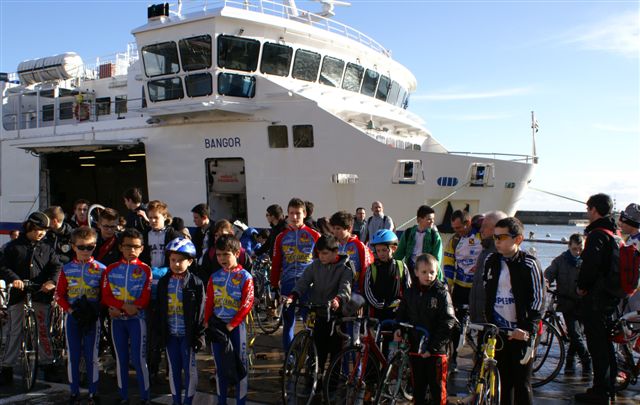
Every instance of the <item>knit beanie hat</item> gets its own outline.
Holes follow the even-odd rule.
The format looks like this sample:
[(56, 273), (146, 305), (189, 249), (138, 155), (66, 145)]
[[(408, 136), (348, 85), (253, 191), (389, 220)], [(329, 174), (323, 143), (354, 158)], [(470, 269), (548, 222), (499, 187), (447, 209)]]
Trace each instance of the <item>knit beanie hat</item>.
[(640, 205), (633, 203), (627, 206), (625, 210), (620, 213), (620, 221), (626, 224), (635, 228), (640, 228)]

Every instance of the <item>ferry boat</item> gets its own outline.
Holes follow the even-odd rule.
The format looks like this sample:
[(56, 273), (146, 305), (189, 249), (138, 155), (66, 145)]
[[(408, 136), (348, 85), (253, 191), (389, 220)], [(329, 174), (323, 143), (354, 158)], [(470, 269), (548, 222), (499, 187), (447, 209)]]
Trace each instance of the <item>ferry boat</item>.
[(472, 213), (498, 209), (514, 214), (537, 165), (535, 155), (468, 154), (451, 152), (427, 130), (422, 119), (408, 110), (409, 98), (418, 85), (415, 76), (374, 39), (332, 18), (338, 1), (320, 0), (316, 12), (301, 10), (294, 1), (229, 0), (203, 3), (189, 10), (164, 4), (149, 6), (146, 24), (132, 30), (136, 42), (115, 57), (89, 66), (74, 52), (21, 62), (16, 73), (0, 76), (2, 130), (0, 134), (0, 229), (7, 231), (18, 226), (31, 211), (59, 204), (69, 213), (73, 200), (80, 197), (122, 210), (122, 191), (135, 185), (141, 188), (145, 197), (167, 201), (173, 215), (190, 218), (190, 209), (199, 202), (208, 202), (214, 218), (240, 219), (251, 226), (263, 227), (265, 207), (274, 203), (285, 205), (294, 195), (315, 203), (319, 215), (328, 215), (342, 208), (352, 212), (359, 206), (369, 207), (372, 201), (380, 200), (398, 225), (409, 226), (419, 204), (435, 204), (437, 221), (442, 220), (446, 210), (467, 208)]

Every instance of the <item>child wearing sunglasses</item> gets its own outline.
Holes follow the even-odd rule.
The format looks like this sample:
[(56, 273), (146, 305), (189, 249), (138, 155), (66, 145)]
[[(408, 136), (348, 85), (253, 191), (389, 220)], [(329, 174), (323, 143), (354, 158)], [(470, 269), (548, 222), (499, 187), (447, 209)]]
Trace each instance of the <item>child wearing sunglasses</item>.
[(496, 351), (495, 357), (497, 361), (502, 385), (502, 405), (512, 404), (529, 405), (533, 403), (533, 397), (531, 383), (532, 359), (525, 364), (521, 364), (530, 342), (535, 338), (543, 312), (544, 294), (544, 279), (540, 264), (536, 258), (520, 249), (523, 239), (524, 227), (518, 219), (508, 216), (495, 224), (494, 237), (497, 252), (487, 257), (485, 264), (484, 283), (486, 292), (485, 311), (485, 319), (499, 327), (512, 330), (512, 336), (501, 333), (502, 349)]
[(99, 308), (101, 279), (105, 266), (91, 257), (96, 247), (97, 234), (95, 230), (86, 226), (82, 226), (73, 230), (71, 234), (71, 247), (75, 253), (75, 259), (64, 265), (58, 280), (55, 298), (57, 303), (65, 312), (64, 320), (65, 324), (68, 359), (68, 365), (67, 370), (71, 393), (70, 404), (79, 404), (80, 364), (81, 353), (84, 355), (89, 385), (89, 395), (88, 404), (95, 404), (98, 385), (98, 350), (100, 335)]

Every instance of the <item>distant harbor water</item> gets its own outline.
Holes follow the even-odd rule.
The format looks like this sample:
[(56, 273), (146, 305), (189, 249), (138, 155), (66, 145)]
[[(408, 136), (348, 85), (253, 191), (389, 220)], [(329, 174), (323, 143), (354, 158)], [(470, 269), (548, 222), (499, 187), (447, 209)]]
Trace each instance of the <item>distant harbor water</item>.
[[(529, 237), (530, 232), (534, 232), (534, 239), (543, 240), (553, 240), (557, 241), (563, 238), (568, 240), (571, 234), (584, 232), (584, 226), (564, 225), (530, 225), (525, 225), (525, 238)], [(567, 249), (567, 244), (554, 244), (533, 242), (529, 242), (525, 240), (522, 245), (523, 250), (528, 250), (535, 249), (537, 256), (541, 263), (543, 270), (550, 265), (551, 261)]]

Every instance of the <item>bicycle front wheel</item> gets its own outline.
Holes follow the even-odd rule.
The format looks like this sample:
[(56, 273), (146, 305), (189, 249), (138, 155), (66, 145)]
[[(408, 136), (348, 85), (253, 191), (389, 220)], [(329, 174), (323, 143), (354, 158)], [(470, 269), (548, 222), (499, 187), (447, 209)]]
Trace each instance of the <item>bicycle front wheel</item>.
[(383, 380), (378, 389), (376, 395), (376, 405), (395, 405), (396, 403), (405, 399), (405, 392), (410, 391), (407, 389), (410, 384), (410, 368), (408, 358), (401, 352), (397, 352), (383, 371)]
[(21, 358), (23, 377), (23, 383), (26, 391), (30, 391), (35, 384), (38, 361), (38, 351), (39, 341), (38, 337), (36, 317), (34, 312), (25, 312), (25, 316), (23, 326), (23, 340), (21, 344)]
[[(272, 334), (278, 330), (282, 323), (282, 304), (268, 297), (261, 297), (257, 304), (255, 313), (257, 324), (264, 334)], [(266, 295), (270, 294), (268, 287)]]
[(483, 376), (478, 376), (478, 384), (476, 393), (474, 394), (472, 404), (475, 405), (500, 405), (501, 387), (500, 376), (497, 368), (497, 364), (493, 363), (486, 364), (486, 368)]
[(538, 336), (536, 345), (534, 362), (532, 369), (532, 386), (535, 388), (542, 386), (553, 380), (559, 373), (564, 363), (565, 357), (565, 347), (560, 334), (557, 329), (546, 320), (542, 319), (542, 333)]
[(283, 379), (282, 392), (283, 404), (288, 405), (310, 405), (315, 394), (318, 376), (318, 360), (317, 351), (311, 335), (308, 331), (300, 331), (294, 338), (289, 349), (286, 354), (283, 367)]
[(359, 347), (350, 347), (343, 350), (330, 365), (325, 376), (324, 385), (324, 395), (325, 403), (331, 405), (348, 405), (373, 404), (377, 390), (381, 382), (382, 378), (379, 363), (376, 357), (371, 352), (366, 353)]

